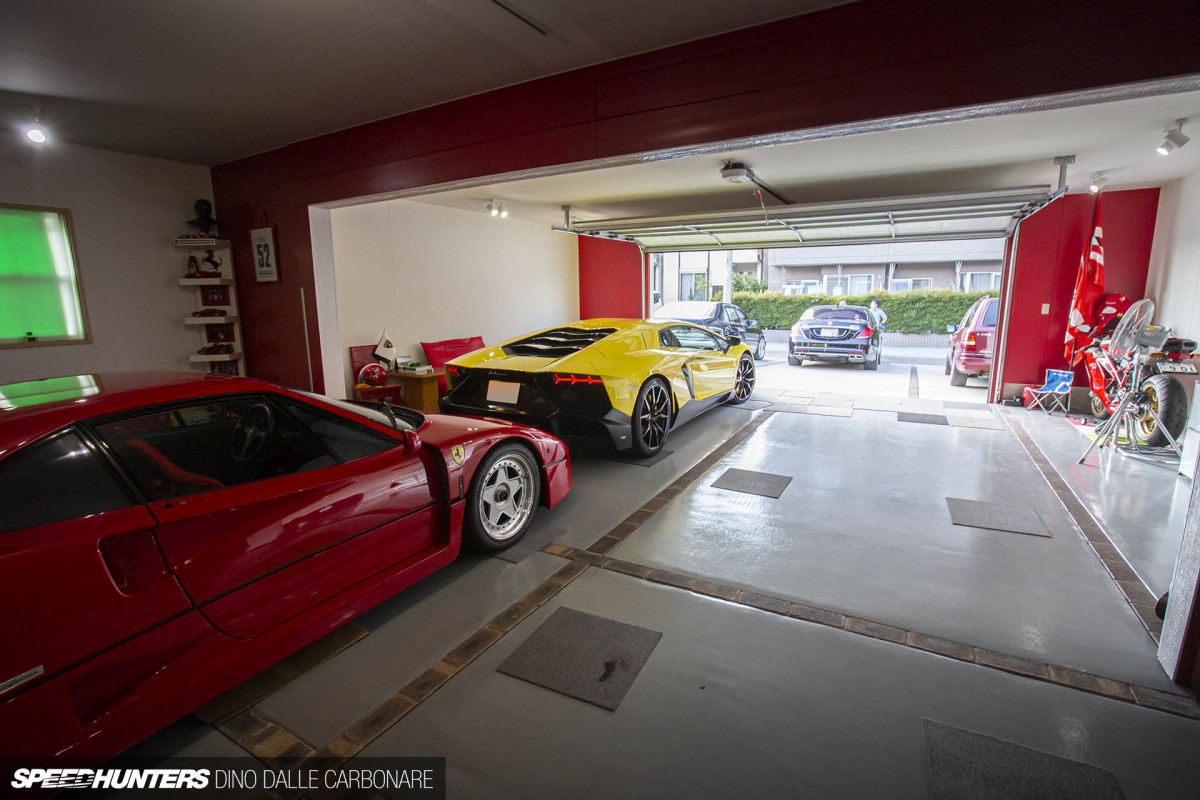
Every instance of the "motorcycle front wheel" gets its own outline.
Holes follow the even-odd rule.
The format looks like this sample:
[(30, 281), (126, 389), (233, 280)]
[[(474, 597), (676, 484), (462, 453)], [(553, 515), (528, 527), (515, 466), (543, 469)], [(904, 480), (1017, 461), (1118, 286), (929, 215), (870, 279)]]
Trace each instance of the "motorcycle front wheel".
[[(1148, 406), (1153, 409), (1170, 435), (1177, 441), (1184, 431), (1187, 422), (1188, 404), (1186, 393), (1179, 381), (1170, 375), (1158, 374), (1148, 378), (1140, 385)], [(1139, 438), (1149, 446), (1162, 447), (1169, 445), (1169, 440), (1152, 415), (1148, 412), (1144, 412), (1138, 417), (1136, 425)]]

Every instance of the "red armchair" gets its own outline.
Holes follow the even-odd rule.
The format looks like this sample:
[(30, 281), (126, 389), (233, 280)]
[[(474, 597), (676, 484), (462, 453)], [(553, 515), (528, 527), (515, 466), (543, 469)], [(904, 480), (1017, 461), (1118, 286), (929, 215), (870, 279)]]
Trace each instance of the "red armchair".
[[(446, 362), (460, 356), (486, 346), (482, 338), (477, 336), (466, 338), (450, 339), (437, 342), (420, 342), (428, 363), (437, 371), (444, 371)], [(443, 394), (448, 390), (444, 374), (438, 377), (438, 384), (439, 394)]]

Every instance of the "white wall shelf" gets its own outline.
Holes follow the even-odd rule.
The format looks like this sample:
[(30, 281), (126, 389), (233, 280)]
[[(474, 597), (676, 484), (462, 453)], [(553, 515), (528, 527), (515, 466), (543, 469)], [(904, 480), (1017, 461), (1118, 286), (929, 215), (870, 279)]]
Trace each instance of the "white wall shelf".
[[(202, 239), (175, 239), (176, 252), (181, 253), (181, 266), (186, 272), (188, 257), (194, 257), (194, 250), (211, 250), (213, 257), (220, 265), (221, 278), (178, 278), (179, 286), (195, 294), (195, 311), (221, 311), (220, 315), (206, 316), (187, 315), (183, 320), (184, 327), (198, 332), (198, 347), (188, 357), (189, 363), (207, 371), (243, 376), (247, 375), (241, 326), (239, 320), (237, 291), (231, 245), (227, 239), (206, 238)], [(229, 344), (234, 348), (232, 353), (206, 355), (198, 351), (215, 344)], [(226, 335), (219, 340), (213, 338), (221, 333), (219, 326), (227, 328)]]
[[(212, 286), (231, 286), (235, 283), (232, 277), (222, 277), (220, 278), (180, 278), (179, 281), (180, 286), (189, 287)], [(227, 268), (232, 270), (232, 264)]]
[(215, 324), (222, 324), (234, 322), (239, 318), (235, 315), (225, 315), (223, 316), (203, 316), (205, 317), (189, 316), (184, 318), (184, 324), (190, 326), (195, 326)]
[(226, 362), (238, 361), (243, 358), (243, 354), (239, 351), (234, 351), (233, 353), (204, 355), (205, 354), (193, 354), (189, 356), (189, 360), (193, 363), (203, 363)]

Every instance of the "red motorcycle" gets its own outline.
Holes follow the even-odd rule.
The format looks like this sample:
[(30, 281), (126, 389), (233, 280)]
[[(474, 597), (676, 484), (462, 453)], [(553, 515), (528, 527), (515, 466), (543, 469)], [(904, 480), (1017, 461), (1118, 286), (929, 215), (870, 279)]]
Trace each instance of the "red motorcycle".
[[(1096, 419), (1105, 420), (1115, 413), (1131, 391), (1136, 392), (1129, 400), (1134, 410), (1136, 437), (1148, 446), (1164, 447), (1181, 436), (1187, 423), (1188, 401), (1185, 389), (1170, 373), (1198, 373), (1191, 354), (1197, 349), (1197, 341), (1173, 337), (1149, 324), (1154, 305), (1147, 299), (1131, 305), (1125, 295), (1107, 295), (1098, 302), (1096, 337), (1081, 351), (1089, 381), (1091, 408)], [(1161, 347), (1144, 353), (1138, 347), (1145, 342), (1135, 334), (1149, 330), (1160, 331)], [(1131, 386), (1136, 376), (1140, 376), (1140, 386)], [(1124, 317), (1127, 311), (1138, 319)]]

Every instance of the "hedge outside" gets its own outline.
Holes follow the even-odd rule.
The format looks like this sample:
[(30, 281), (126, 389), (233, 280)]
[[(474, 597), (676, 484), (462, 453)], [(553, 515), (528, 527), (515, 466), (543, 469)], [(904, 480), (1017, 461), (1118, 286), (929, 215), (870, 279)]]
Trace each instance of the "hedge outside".
[(733, 300), (751, 320), (757, 320), (760, 327), (774, 329), (789, 329), (809, 307), (820, 305), (833, 305), (844, 299), (848, 305), (868, 306), (871, 300), (877, 300), (888, 317), (886, 329), (890, 332), (921, 334), (930, 333), (945, 333), (947, 325), (958, 324), (967, 310), (976, 300), (989, 294), (985, 292), (966, 293), (949, 290), (916, 290), (891, 293), (878, 292), (866, 295), (841, 297), (831, 297), (820, 295), (785, 295), (779, 292), (761, 293), (734, 292)]

